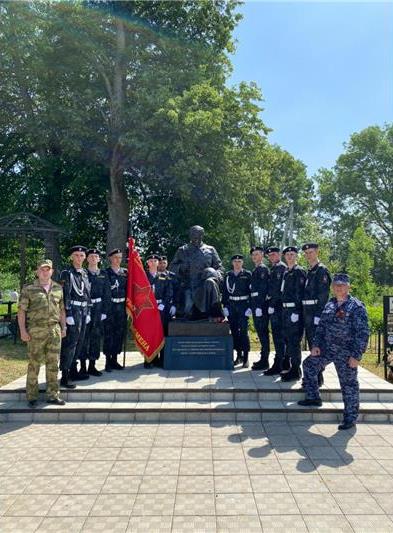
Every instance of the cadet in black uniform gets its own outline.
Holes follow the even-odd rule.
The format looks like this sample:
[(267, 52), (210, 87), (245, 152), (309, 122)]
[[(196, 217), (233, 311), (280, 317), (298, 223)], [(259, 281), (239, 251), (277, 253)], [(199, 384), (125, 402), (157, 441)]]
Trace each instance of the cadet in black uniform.
[(122, 253), (121, 249), (113, 249), (108, 255), (111, 266), (106, 269), (106, 273), (108, 277), (111, 291), (111, 298), (108, 317), (104, 323), (104, 340), (103, 351), (106, 357), (105, 371), (110, 372), (113, 370), (121, 370), (124, 368), (117, 362), (117, 356), (122, 352), (127, 321), (125, 303), (126, 296), (127, 270), (121, 267)]
[[(285, 345), (285, 349), (284, 368), (281, 374), (282, 381), (291, 381), (301, 379), (301, 341), (304, 328), (302, 310), (302, 302), (304, 298), (304, 289), (306, 278), (306, 273), (304, 269), (297, 264), (297, 257), (298, 249), (293, 246), (288, 246), (283, 251), (287, 267), (284, 273), (281, 290), (282, 294), (283, 310), (283, 333)], [(286, 369), (289, 362), (289, 370)]]
[(109, 312), (111, 293), (108, 276), (104, 270), (100, 270), (98, 266), (101, 253), (97, 248), (90, 248), (86, 253), (88, 268), (87, 272), (90, 285), (91, 306), (91, 322), (87, 324), (83, 348), (81, 355), (81, 367), (86, 373), (86, 361), (89, 360), (89, 365), (87, 371), (89, 375), (101, 377), (102, 373), (96, 369), (95, 362), (99, 359), (101, 348), (101, 341), (103, 334), (103, 321), (106, 320)]
[[(321, 263), (318, 258), (319, 247), (317, 243), (307, 243), (301, 246), (309, 266), (304, 290), (303, 309), (305, 332), (310, 351), (313, 345), (313, 339), (315, 334), (316, 328), (319, 323), (322, 312), (329, 298), (329, 294), (331, 281), (331, 276), (326, 266)], [(321, 387), (323, 383), (323, 374), (321, 370), (318, 376), (318, 383)]]
[(224, 316), (228, 318), (233, 339), (234, 346), (237, 356), (235, 361), (235, 365), (243, 362), (243, 368), (249, 368), (248, 357), (250, 349), (250, 341), (248, 333), (248, 318), (253, 315), (250, 305), (250, 294), (251, 272), (243, 269), (243, 255), (237, 254), (231, 257), (233, 269), (226, 274), (224, 281), (223, 293), (222, 300)]
[(172, 286), (172, 290), (173, 306), (175, 306), (175, 313), (176, 311), (178, 291), (178, 280), (176, 274), (168, 269), (168, 261), (167, 256), (161, 255), (159, 260), (158, 267), (158, 272), (162, 272), (168, 276), (171, 282)]
[(260, 360), (254, 363), (252, 367), (253, 370), (267, 370), (269, 367), (269, 361), (270, 345), (268, 325), (267, 300), (269, 280), (269, 268), (263, 263), (264, 249), (260, 246), (255, 246), (250, 249), (250, 254), (255, 267), (252, 273), (250, 288), (251, 306), (253, 314), (253, 322), (261, 345)]
[(72, 263), (71, 267), (62, 271), (60, 277), (61, 282), (63, 286), (64, 300), (66, 312), (67, 334), (62, 340), (60, 359), (60, 369), (62, 372), (61, 385), (68, 388), (73, 388), (76, 386), (69, 383), (69, 379), (74, 380), (79, 380), (88, 379), (88, 374), (82, 370), (78, 373), (77, 366), (77, 361), (80, 357), (82, 350), (84, 341), (86, 326), (90, 321), (90, 309), (91, 305), (90, 292), (90, 286), (86, 270), (82, 266), (86, 256), (86, 248), (83, 246), (73, 246), (70, 250), (70, 256)]
[[(157, 302), (165, 337), (168, 333), (168, 324), (171, 317), (175, 315), (176, 309), (173, 303), (173, 286), (170, 278), (166, 273), (157, 271), (160, 258), (159, 254), (150, 254), (147, 258), (147, 265), (148, 267), (147, 276), (154, 293)], [(151, 363), (145, 361), (144, 365), (147, 369), (155, 364), (162, 367), (164, 363), (164, 349), (162, 349), (158, 360)]]
[(273, 365), (270, 369), (264, 372), (264, 375), (274, 375), (282, 373), (285, 351), (285, 346), (283, 334), (282, 294), (281, 291), (282, 279), (286, 266), (281, 260), (280, 248), (274, 246), (270, 246), (266, 248), (265, 252), (268, 257), (271, 264), (267, 300), (267, 310), (270, 320), (273, 340), (275, 348), (275, 357)]

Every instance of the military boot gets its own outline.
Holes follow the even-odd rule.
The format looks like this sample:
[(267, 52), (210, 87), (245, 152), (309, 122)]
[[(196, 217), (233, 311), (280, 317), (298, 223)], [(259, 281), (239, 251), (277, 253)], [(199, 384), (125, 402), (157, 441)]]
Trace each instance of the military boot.
[(89, 360), (89, 362), (88, 371), (89, 375), (98, 377), (102, 375), (102, 372), (98, 371), (95, 366), (95, 360)]
[(112, 372), (111, 361), (111, 356), (109, 355), (105, 355), (106, 358), (105, 369), (106, 372)]
[(83, 379), (87, 379), (89, 378), (89, 374), (87, 370), (86, 361), (85, 359), (80, 361), (80, 368), (79, 373), (78, 373), (82, 380)]
[(77, 367), (77, 363), (73, 363), (70, 369), (68, 377), (73, 381), (80, 381), (88, 379), (90, 377), (86, 374), (84, 374), (80, 372), (78, 372)]
[(70, 389), (75, 389), (76, 387), (76, 385), (72, 383), (69, 382), (69, 375), (68, 371), (62, 371), (62, 376), (60, 380), (60, 385), (65, 388)]
[(265, 355), (261, 356), (261, 357), (259, 361), (255, 362), (254, 363), (252, 366), (252, 370), (258, 370), (262, 371), (270, 369), (269, 368), (269, 357)]
[(118, 363), (117, 360), (117, 355), (113, 355), (111, 359), (111, 363), (110, 364), (112, 369), (115, 370), (123, 370), (123, 366)]
[(236, 358), (234, 362), (234, 366), (236, 366), (242, 364), (243, 360), (242, 354), (241, 351), (237, 351), (236, 354)]
[(247, 368), (249, 367), (248, 354), (249, 356), (248, 352), (244, 352), (243, 357), (243, 362), (242, 366), (243, 368)]
[(292, 367), (287, 373), (281, 374), (281, 381), (285, 382), (296, 381), (300, 380), (302, 376), (302, 373), (300, 368), (298, 368)]
[(264, 374), (266, 376), (271, 376), (280, 374), (282, 371), (282, 366), (280, 362), (276, 359), (275, 359), (272, 367), (265, 371)]

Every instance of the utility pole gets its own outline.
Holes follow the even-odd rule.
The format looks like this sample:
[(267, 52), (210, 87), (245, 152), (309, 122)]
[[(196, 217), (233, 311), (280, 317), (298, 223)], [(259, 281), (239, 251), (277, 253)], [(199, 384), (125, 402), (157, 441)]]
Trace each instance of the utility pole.
[(294, 221), (294, 208), (293, 203), (292, 203), (289, 210), (289, 215), (286, 221), (284, 229), (283, 237), (281, 243), (281, 249), (282, 249), (288, 245), (288, 246), (292, 246), (293, 244)]

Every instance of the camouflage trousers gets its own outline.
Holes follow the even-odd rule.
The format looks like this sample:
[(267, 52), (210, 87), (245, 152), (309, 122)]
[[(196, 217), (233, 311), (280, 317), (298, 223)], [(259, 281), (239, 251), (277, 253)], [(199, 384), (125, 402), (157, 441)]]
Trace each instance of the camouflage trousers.
[(58, 374), (58, 365), (61, 343), (61, 330), (59, 324), (45, 327), (30, 327), (29, 332), (31, 339), (27, 344), (29, 362), (28, 363), (26, 386), (26, 395), (28, 401), (37, 400), (39, 396), (38, 377), (41, 364), (45, 364), (46, 370), (46, 395), (48, 399), (52, 399), (57, 398), (59, 393)]
[(358, 416), (359, 408), (359, 391), (358, 372), (357, 368), (350, 368), (348, 364), (348, 358), (343, 355), (328, 354), (324, 354), (319, 356), (310, 356), (305, 359), (303, 363), (303, 387), (305, 391), (307, 399), (320, 399), (320, 394), (318, 384), (318, 376), (319, 372), (324, 370), (329, 363), (333, 362), (335, 366), (339, 380), (343, 398), (344, 406), (344, 420), (347, 422), (355, 422)]

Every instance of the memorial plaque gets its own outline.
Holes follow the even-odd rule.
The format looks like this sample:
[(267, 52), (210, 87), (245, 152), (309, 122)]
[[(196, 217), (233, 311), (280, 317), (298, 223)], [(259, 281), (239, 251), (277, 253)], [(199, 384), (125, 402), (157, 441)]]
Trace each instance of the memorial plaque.
[(169, 323), (168, 330), (168, 336), (192, 336), (194, 337), (199, 336), (218, 337), (231, 335), (230, 334), (229, 322), (217, 323), (206, 321), (173, 321)]
[(216, 337), (210, 336), (168, 336), (166, 340), (164, 366), (168, 370), (181, 369), (210, 370), (210, 369), (225, 370), (233, 370), (233, 343), (230, 335)]

